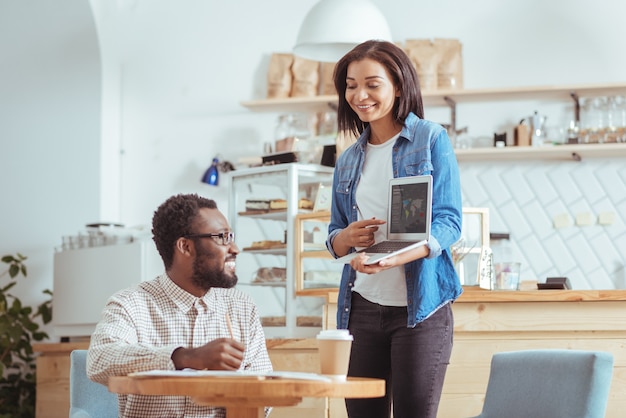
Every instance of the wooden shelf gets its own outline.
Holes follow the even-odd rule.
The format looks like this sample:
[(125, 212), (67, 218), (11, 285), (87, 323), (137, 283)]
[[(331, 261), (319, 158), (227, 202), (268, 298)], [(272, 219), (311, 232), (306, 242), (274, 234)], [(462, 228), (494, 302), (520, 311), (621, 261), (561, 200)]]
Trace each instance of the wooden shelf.
[(446, 104), (444, 97), (448, 97), (457, 103), (530, 100), (559, 101), (573, 100), (572, 94), (582, 97), (596, 97), (601, 96), (626, 94), (626, 83), (611, 83), (606, 84), (567, 85), (561, 86), (535, 86), (508, 88), (472, 89), (440, 91), (424, 94), (424, 101), (425, 105), (438, 105), (442, 106)]
[(307, 249), (300, 251), (300, 257), (303, 258), (327, 259), (331, 259), (333, 258), (327, 249), (319, 250), (305, 250)]
[(238, 215), (240, 216), (259, 219), (270, 220), (286, 221), (287, 217), (287, 209), (282, 210), (260, 211), (253, 211), (239, 212)]
[(242, 252), (253, 254), (277, 255), (286, 255), (287, 251), (286, 247), (278, 247), (276, 248), (244, 248), (243, 247)]
[[(451, 100), (455, 103), (463, 103), (497, 101), (532, 100), (559, 101), (573, 100), (572, 95), (574, 94), (579, 97), (593, 97), (611, 95), (621, 95), (626, 94), (626, 83), (610, 83), (606, 84), (590, 84), (555, 86), (551, 85), (508, 88), (498, 88), (451, 90), (426, 91), (422, 93), (425, 106), (447, 106), (451, 104), (446, 99)], [(276, 112), (281, 111), (300, 112), (325, 111), (337, 104), (337, 95), (302, 98), (268, 99), (247, 101), (241, 102), (241, 105), (253, 111), (264, 112)]]
[(587, 144), (561, 145), (534, 147), (529, 146), (523, 147), (484, 148), (462, 149), (455, 150), (458, 161), (502, 161), (523, 160), (527, 161), (532, 160), (561, 160), (580, 161), (589, 158), (618, 158), (626, 156), (626, 143), (616, 143), (612, 144)]
[(286, 281), (282, 282), (258, 282), (242, 283), (239, 284), (243, 285), (255, 286), (268, 287), (286, 287)]
[(253, 111), (262, 112), (314, 112), (327, 110), (337, 103), (337, 95), (327, 96), (304, 97), (277, 99), (264, 99), (241, 102), (241, 105)]
[[(423, 92), (424, 106), (450, 106), (452, 113), (453, 127), (455, 122), (456, 105), (462, 103), (495, 102), (500, 101), (533, 100), (564, 102), (571, 101), (578, 104), (580, 98), (614, 95), (626, 95), (626, 83), (609, 83), (605, 84), (590, 84), (555, 86), (537, 86), (505, 88), (450, 90)], [(597, 158), (622, 157), (626, 156), (626, 143), (600, 144), (561, 145), (551, 146), (459, 149), (455, 151), (459, 161), (500, 161), (523, 160), (566, 160), (579, 161), (586, 158)], [(258, 100), (242, 102), (242, 105), (253, 111), (279, 111), (302, 112), (323, 111), (337, 104), (337, 95), (306, 98), (293, 98)]]
[[(580, 115), (580, 98), (619, 95), (626, 95), (626, 83), (609, 83), (605, 84), (589, 84), (554, 86), (537, 86), (502, 88), (450, 90), (422, 91), (422, 96), (425, 108), (446, 106), (450, 108), (450, 128), (453, 133), (457, 131), (456, 121), (457, 105), (463, 103), (495, 102), (529, 100), (555, 102), (570, 102), (574, 104), (576, 121)], [(302, 97), (292, 97), (281, 99), (274, 99), (256, 100), (241, 102), (241, 105), (251, 110), (259, 112), (293, 112), (304, 113), (321, 112), (337, 108), (337, 95), (328, 96)], [(467, 158), (477, 157), (482, 159), (481, 151), (473, 151), (468, 153)], [(546, 158), (553, 159), (555, 155), (549, 153)], [(560, 160), (564, 154), (558, 154)], [(526, 158), (521, 156), (516, 158)]]

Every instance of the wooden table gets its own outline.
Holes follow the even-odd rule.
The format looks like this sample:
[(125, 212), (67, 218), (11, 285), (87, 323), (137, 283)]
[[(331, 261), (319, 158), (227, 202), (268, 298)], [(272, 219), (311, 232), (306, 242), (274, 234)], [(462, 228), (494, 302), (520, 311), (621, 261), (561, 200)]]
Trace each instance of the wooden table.
[(211, 376), (187, 377), (163, 377), (119, 376), (110, 378), (108, 385), (110, 391), (116, 393), (151, 395), (170, 395), (189, 396), (196, 404), (225, 407), (227, 418), (264, 418), (264, 406), (293, 406), (299, 404), (304, 397), (371, 398), (385, 396), (385, 380), (364, 378), (349, 378), (345, 382), (296, 379), (288, 378), (238, 377), (215, 377)]

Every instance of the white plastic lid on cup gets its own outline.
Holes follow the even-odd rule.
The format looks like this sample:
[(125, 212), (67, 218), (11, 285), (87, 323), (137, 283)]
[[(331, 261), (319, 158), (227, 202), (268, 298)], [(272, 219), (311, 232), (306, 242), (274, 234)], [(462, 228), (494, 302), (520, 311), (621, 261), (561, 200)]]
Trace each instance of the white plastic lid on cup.
[(353, 341), (353, 336), (349, 332), (349, 330), (343, 329), (335, 329), (331, 330), (321, 330), (317, 336), (317, 339), (338, 340), (346, 340)]

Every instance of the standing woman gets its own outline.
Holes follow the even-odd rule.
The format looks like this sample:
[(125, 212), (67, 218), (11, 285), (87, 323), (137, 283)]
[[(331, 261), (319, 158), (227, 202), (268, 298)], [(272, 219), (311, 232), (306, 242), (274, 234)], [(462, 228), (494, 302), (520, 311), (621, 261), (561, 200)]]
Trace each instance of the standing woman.
[(394, 418), (435, 418), (453, 343), (453, 320), (451, 304), (463, 291), (451, 260), (450, 246), (461, 237), (462, 207), (458, 164), (446, 130), (440, 125), (423, 119), (423, 104), (416, 72), (410, 60), (403, 50), (390, 42), (371, 40), (356, 46), (335, 65), (334, 81), (339, 98), (338, 111), (338, 129), (360, 135), (357, 141), (343, 152), (335, 164), (331, 216), (327, 246), (335, 258), (385, 240), (389, 178), (430, 174), (433, 178), (432, 225), (428, 245), (385, 259), (374, 265), (365, 265), (366, 256), (361, 254), (344, 267), (339, 291), (337, 321), (338, 328), (349, 329), (354, 338), (348, 375), (386, 379), (386, 396), (382, 398), (345, 400), (349, 417), (389, 417), (392, 403)]

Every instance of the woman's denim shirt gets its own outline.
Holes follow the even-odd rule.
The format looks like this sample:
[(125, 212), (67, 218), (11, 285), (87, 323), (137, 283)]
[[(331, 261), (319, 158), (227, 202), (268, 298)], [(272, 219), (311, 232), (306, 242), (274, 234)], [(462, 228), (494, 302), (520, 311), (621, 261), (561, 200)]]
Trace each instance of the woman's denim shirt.
[[(429, 243), (430, 253), (427, 258), (416, 260), (405, 265), (408, 313), (407, 326), (412, 327), (426, 319), (440, 307), (456, 299), (463, 292), (451, 258), (450, 246), (460, 238), (462, 219), (462, 208), (459, 171), (455, 154), (447, 133), (441, 125), (421, 119), (411, 112), (407, 118), (399, 137), (393, 147), (393, 176), (398, 177), (431, 174), (433, 178), (432, 222)], [(358, 220), (355, 193), (362, 169), (370, 130), (368, 126), (358, 140), (341, 154), (336, 163), (334, 171), (331, 218), (326, 246), (336, 259), (331, 243), (337, 234), (351, 223)], [(347, 329), (351, 305), (351, 293), (357, 274), (347, 263), (343, 269), (339, 292), (337, 319), (338, 328)], [(387, 199), (386, 191), (381, 191), (380, 199)]]

